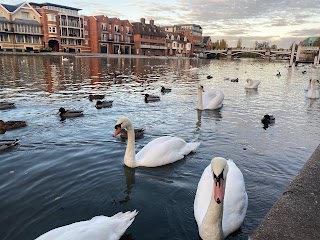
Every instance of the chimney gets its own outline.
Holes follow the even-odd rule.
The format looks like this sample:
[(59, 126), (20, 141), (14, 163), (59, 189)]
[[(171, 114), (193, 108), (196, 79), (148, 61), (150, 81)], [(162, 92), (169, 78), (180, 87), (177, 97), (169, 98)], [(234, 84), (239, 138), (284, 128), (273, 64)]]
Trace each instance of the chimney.
[(150, 20), (150, 25), (154, 26), (154, 20)]
[(145, 24), (145, 18), (141, 18), (140, 20), (142, 24)]

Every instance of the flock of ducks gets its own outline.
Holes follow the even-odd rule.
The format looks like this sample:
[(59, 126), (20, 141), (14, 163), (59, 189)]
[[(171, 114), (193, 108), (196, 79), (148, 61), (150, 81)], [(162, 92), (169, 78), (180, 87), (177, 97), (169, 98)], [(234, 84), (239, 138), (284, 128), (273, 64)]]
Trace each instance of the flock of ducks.
[[(194, 216), (197, 223), (200, 237), (205, 240), (220, 240), (225, 238), (233, 232), (240, 228), (244, 220), (248, 204), (248, 197), (245, 188), (245, 184), (243, 176), (240, 170), (232, 160), (227, 160), (221, 157), (215, 157), (204, 170), (198, 184), (194, 202)], [(187, 142), (183, 139), (178, 137), (166, 136), (159, 137), (151, 141), (138, 152), (135, 152), (135, 139), (143, 136), (144, 129), (135, 129), (129, 118), (123, 117), (116, 122), (113, 136), (121, 135), (121, 138), (127, 139), (127, 143), (123, 161), (126, 166), (131, 168), (142, 167), (158, 167), (176, 162), (182, 159), (190, 153), (196, 151), (200, 144), (199, 142)], [(78, 239), (76, 240), (93, 239), (97, 240), (108, 239), (112, 240), (120, 239), (125, 232), (127, 228), (131, 225), (138, 213), (135, 209), (134, 211), (120, 212), (111, 217), (103, 216), (99, 216), (95, 217), (90, 220), (75, 223), (54, 229), (40, 236), (35, 240), (68, 239)], [(198, 85), (198, 110), (213, 110), (223, 107), (224, 93), (220, 90), (204, 89), (203, 85)], [(100, 108), (112, 106), (113, 101), (101, 101), (105, 95), (89, 95), (89, 101), (98, 100), (95, 107)], [(75, 117), (83, 116), (83, 111), (77, 110), (66, 110), (60, 107), (59, 111), (61, 118)], [(13, 122), (15, 121), (4, 122), (0, 120), (0, 128), (12, 129), (26, 126), (25, 122), (21, 121)], [(310, 97), (319, 98), (319, 92), (314, 87), (316, 80), (310, 80), (305, 90), (312, 93)], [(0, 143), (0, 150), (4, 149), (10, 146), (14, 146), (18, 144), (18, 140), (2, 140)], [(245, 88), (253, 89), (257, 89), (261, 82), (258, 80), (247, 79)], [(275, 122), (275, 118), (271, 115), (266, 114), (260, 122), (267, 125)], [(145, 101), (159, 101), (161, 97), (154, 95), (145, 94)], [(14, 103), (0, 102), (0, 109), (14, 108)], [(161, 86), (161, 93), (169, 92), (172, 90)]]

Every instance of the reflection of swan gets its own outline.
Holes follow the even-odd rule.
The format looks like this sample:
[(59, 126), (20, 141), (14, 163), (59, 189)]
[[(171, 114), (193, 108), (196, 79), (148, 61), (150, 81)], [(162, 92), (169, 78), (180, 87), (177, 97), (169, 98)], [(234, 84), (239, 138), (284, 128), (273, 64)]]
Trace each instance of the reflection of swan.
[(240, 227), (245, 217), (248, 204), (248, 198), (245, 189), (245, 185), (243, 176), (240, 170), (232, 160), (227, 160), (221, 157), (216, 157), (211, 160), (211, 164), (207, 166), (203, 173), (199, 182), (195, 198), (194, 207), (194, 215), (198, 225), (199, 233), (202, 239), (214, 239), (219, 240), (223, 239)]
[(306, 97), (311, 99), (315, 99), (319, 98), (319, 92), (316, 88), (315, 86), (316, 82), (316, 81), (314, 78), (311, 82), (311, 90), (310, 88), (306, 94)]
[(257, 89), (259, 85), (261, 82), (258, 80), (253, 80), (248, 78), (246, 81), (248, 82), (245, 84), (245, 88), (252, 89)]
[(124, 164), (127, 166), (132, 168), (140, 166), (151, 167), (156, 167), (172, 163), (177, 161), (183, 158), (191, 152), (196, 150), (200, 143), (196, 142), (190, 143), (186, 143), (183, 139), (176, 137), (165, 136), (154, 139), (145, 146), (135, 155), (135, 142), (134, 129), (131, 122), (128, 118), (120, 118), (117, 122), (115, 128), (114, 136), (118, 135), (123, 128), (127, 129), (128, 137), (127, 146), (124, 158)]
[(210, 109), (216, 109), (221, 108), (223, 104), (224, 96), (223, 92), (220, 90), (208, 90), (204, 91), (203, 86), (199, 85), (198, 90), (198, 108), (199, 110)]
[(311, 89), (311, 85), (312, 79), (308, 80), (308, 83), (305, 85), (304, 90), (307, 91)]
[(125, 204), (129, 202), (130, 198), (130, 194), (134, 184), (135, 184), (135, 168), (130, 168), (124, 165), (123, 166), (124, 172), (126, 179), (126, 188), (125, 192), (126, 196), (125, 196), (124, 200), (120, 200), (119, 203), (121, 204)]
[(103, 216), (98, 216), (94, 217), (90, 220), (78, 222), (64, 226), (56, 228), (46, 233), (35, 239), (36, 240), (42, 240), (65, 239), (69, 239), (86, 240), (90, 239), (99, 240), (116, 240), (120, 239), (125, 232), (127, 228), (131, 225), (135, 218), (138, 212), (136, 211), (129, 211), (124, 213), (120, 212), (111, 217)]
[(207, 118), (217, 120), (215, 121), (220, 121), (222, 117), (222, 115), (220, 109), (213, 110), (209, 111), (204, 111), (197, 109), (197, 116), (198, 120), (196, 124), (197, 128), (199, 128), (201, 127), (202, 117), (205, 119)]
[(245, 89), (246, 93), (247, 96), (256, 95), (258, 94), (258, 90), (256, 89), (251, 89), (247, 88)]

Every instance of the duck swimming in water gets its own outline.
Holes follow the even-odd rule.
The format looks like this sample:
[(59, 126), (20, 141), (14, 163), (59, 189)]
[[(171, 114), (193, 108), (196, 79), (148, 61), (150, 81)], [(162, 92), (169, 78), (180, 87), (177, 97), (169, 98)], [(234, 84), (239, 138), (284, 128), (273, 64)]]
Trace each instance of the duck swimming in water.
[(0, 110), (10, 109), (11, 108), (15, 108), (15, 103), (11, 102), (0, 102)]
[(264, 116), (261, 120), (261, 122), (264, 124), (268, 124), (276, 122), (275, 121), (275, 117), (273, 115), (269, 115), (268, 114), (264, 115)]
[(9, 130), (19, 128), (21, 127), (25, 127), (27, 125), (25, 121), (9, 121), (5, 122), (1, 120), (0, 121), (0, 129), (5, 130)]
[(83, 116), (83, 111), (81, 110), (65, 110), (65, 108), (60, 108), (59, 110), (60, 114), (59, 114), (61, 118), (67, 118), (78, 117)]
[(90, 94), (89, 96), (89, 100), (92, 101), (95, 99), (101, 100), (104, 99), (105, 95), (97, 95), (99, 94), (95, 95)]
[(98, 100), (96, 103), (95, 107), (98, 109), (109, 107), (111, 107), (113, 103), (113, 101), (102, 101)]
[(18, 144), (19, 140), (17, 139), (13, 140), (0, 140), (0, 150), (3, 150), (14, 146)]
[(166, 88), (163, 86), (161, 86), (161, 91), (162, 93), (171, 92), (171, 89), (170, 88)]
[[(144, 133), (144, 129), (138, 128), (139, 129), (134, 129), (135, 139), (140, 138), (142, 137)], [(123, 128), (120, 132), (120, 138), (124, 139), (128, 139), (127, 131), (124, 129)]]
[(160, 97), (155, 95), (153, 95), (145, 94), (145, 102), (154, 101), (160, 101)]

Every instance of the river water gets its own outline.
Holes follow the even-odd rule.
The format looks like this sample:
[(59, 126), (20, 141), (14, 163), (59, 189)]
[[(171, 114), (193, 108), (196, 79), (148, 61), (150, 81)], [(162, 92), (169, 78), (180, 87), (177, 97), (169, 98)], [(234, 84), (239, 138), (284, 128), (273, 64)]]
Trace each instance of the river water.
[[(247, 239), (265, 215), (319, 144), (320, 101), (306, 99), (303, 88), (309, 78), (319, 77), (319, 70), (306, 65), (289, 68), (287, 62), (280, 61), (268, 62), (253, 59), (225, 60), (129, 58), (68, 57), (69, 61), (63, 61), (61, 56), (25, 56), (1, 55), (0, 60), (0, 100), (16, 102), (16, 109), (0, 110), (0, 120), (23, 120), (27, 122), (27, 127), (0, 134), (0, 139), (20, 139), (20, 145), (0, 152), (0, 240), (31, 240), (54, 228), (78, 221), (87, 220), (97, 215), (110, 216), (118, 212), (137, 209), (140, 213), (121, 239), (149, 240), (154, 239), (199, 239), (198, 230), (193, 214), (193, 203), (198, 182), (203, 171), (213, 157), (220, 156), (234, 160), (243, 173), (249, 200), (249, 204), (245, 220), (240, 230), (231, 235), (227, 239)], [(145, 129), (145, 137), (136, 140), (136, 150), (140, 149), (154, 138), (166, 135), (181, 137), (187, 141), (197, 141), (202, 143), (196, 152), (173, 164), (155, 168), (126, 168), (123, 164), (126, 141), (112, 135), (116, 120), (124, 116), (130, 117), (134, 126)], [(197, 111), (197, 85), (199, 81), (205, 89), (212, 88), (221, 89), (225, 95), (224, 105), (219, 111)], [(87, 96), (92, 93), (106, 95), (106, 100), (114, 100), (112, 108), (96, 109)], [(59, 107), (84, 110), (84, 117), (61, 120), (57, 114)], [(259, 79), (261, 83), (257, 91), (245, 91), (244, 86), (246, 78)], [(260, 121), (264, 114), (274, 114), (276, 123), (264, 129)], [(144, 103), (143, 93), (156, 94), (162, 98), (160, 102)], [(133, 77), (114, 82), (109, 76), (115, 72)], [(161, 86), (172, 88), (172, 92), (163, 95), (159, 92)], [(232, 82), (226, 78), (239, 78), (239, 82)], [(212, 75), (213, 79), (207, 79), (207, 75)], [(281, 77), (276, 76), (279, 69)]]

